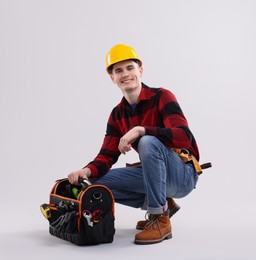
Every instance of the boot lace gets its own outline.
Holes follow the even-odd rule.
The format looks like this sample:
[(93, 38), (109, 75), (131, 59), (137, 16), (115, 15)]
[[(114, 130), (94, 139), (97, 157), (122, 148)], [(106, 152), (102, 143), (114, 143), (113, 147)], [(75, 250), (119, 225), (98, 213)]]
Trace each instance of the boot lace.
[(159, 230), (161, 232), (159, 224), (159, 218), (162, 216), (160, 215), (149, 215), (148, 220), (147, 218), (148, 222), (145, 226), (145, 229), (150, 229)]

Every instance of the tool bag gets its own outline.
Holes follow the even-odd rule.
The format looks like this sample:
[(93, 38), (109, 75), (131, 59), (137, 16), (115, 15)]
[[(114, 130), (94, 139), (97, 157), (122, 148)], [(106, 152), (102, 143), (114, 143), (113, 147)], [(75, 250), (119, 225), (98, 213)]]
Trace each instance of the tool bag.
[(65, 179), (57, 180), (50, 193), (50, 200), (49, 204), (42, 204), (40, 208), (43, 214), (49, 222), (49, 233), (52, 235), (68, 241), (77, 245), (92, 245), (104, 243), (111, 243), (113, 240), (115, 232), (114, 221), (114, 198), (112, 193), (106, 186), (98, 184), (90, 184), (87, 180), (79, 178), (80, 185), (71, 185), (66, 177)]

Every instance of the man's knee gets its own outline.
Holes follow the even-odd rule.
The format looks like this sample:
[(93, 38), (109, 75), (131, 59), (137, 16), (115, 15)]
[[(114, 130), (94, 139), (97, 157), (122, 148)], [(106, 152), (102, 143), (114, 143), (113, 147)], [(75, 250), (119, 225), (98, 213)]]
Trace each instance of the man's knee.
[(159, 140), (156, 137), (148, 135), (146, 135), (142, 137), (141, 138), (138, 145), (138, 150), (139, 154), (145, 154), (150, 153), (154, 150), (156, 150), (159, 144)]
[(139, 142), (138, 147), (139, 150), (144, 149), (144, 148), (149, 146), (152, 142), (153, 137), (154, 138), (153, 136), (145, 135), (141, 137)]

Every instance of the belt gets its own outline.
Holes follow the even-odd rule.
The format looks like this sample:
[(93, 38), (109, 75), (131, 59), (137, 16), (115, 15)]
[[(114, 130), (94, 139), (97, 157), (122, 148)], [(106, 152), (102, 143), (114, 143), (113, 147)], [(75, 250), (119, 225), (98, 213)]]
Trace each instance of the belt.
[(172, 148), (172, 150), (176, 153), (177, 153), (184, 163), (192, 163), (196, 171), (199, 175), (202, 174), (204, 168), (205, 169), (212, 167), (211, 161), (200, 165), (198, 161), (188, 150), (184, 149), (180, 149)]

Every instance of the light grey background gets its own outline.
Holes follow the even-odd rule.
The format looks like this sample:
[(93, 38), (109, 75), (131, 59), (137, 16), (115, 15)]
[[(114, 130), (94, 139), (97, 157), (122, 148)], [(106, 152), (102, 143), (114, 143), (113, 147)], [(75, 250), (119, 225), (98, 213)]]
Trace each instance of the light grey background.
[[(160, 0), (134, 1), (110, 0), (106, 1), (28, 0), (0, 0), (0, 131), (1, 213), (0, 246), (2, 259), (80, 259), (84, 258), (107, 259), (152, 259), (164, 255), (171, 259), (256, 259), (255, 243), (256, 239), (255, 176), (255, 118), (256, 20), (256, 1), (243, 0), (239, 1), (187, 1)], [(48, 202), (48, 195), (55, 180), (66, 176), (70, 171), (81, 168), (95, 156), (99, 150), (105, 131), (107, 118), (112, 108), (122, 97), (117, 87), (113, 85), (105, 71), (105, 54), (116, 43), (124, 43), (135, 47), (144, 62), (144, 82), (150, 86), (167, 88), (175, 93), (195, 135), (201, 151), (201, 162), (212, 161), (213, 168), (206, 170), (200, 178), (197, 188), (187, 197), (177, 201), (182, 208), (172, 220), (174, 238), (160, 244), (148, 246), (137, 246), (133, 244), (135, 222), (144, 217), (144, 211), (116, 205), (116, 233), (114, 243), (95, 247), (78, 247), (49, 235), (47, 222), (40, 213), (39, 206), (44, 202)], [(121, 157), (115, 167), (138, 160), (135, 151)]]

